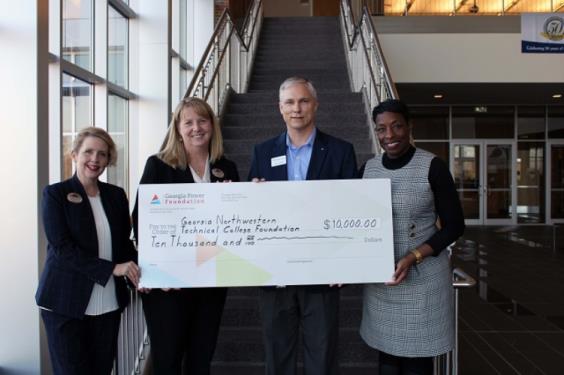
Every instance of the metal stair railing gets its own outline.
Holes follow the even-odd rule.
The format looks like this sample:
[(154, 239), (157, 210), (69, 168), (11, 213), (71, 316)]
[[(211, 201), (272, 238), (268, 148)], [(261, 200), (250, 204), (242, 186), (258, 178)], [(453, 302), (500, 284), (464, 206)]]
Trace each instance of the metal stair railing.
[(458, 353), (459, 331), (459, 290), (463, 288), (470, 288), (476, 285), (476, 280), (460, 268), (454, 268), (453, 273), (454, 302), (455, 326), (455, 345), (452, 351), (437, 357), (435, 357), (435, 364), (434, 375), (458, 375)]
[(380, 43), (372, 21), (372, 17), (366, 4), (363, 8), (360, 16), (360, 20), (356, 24), (350, 0), (341, 0), (340, 4), (341, 12), (340, 18), (343, 40), (345, 44), (353, 89), (355, 92), (364, 91), (367, 100), (371, 108), (383, 101), (391, 98), (395, 99), (399, 98), (395, 85), (392, 79), (384, 57)]
[(241, 33), (236, 27), (232, 16), (228, 9), (224, 10), (219, 20), (186, 92), (184, 97), (198, 97), (208, 102), (216, 114), (221, 114), (227, 96), (231, 90), (240, 93), (246, 92), (248, 85), (253, 62), (262, 23), (262, 17), (263, 11), (262, 0), (254, 0), (249, 9)]
[[(367, 123), (372, 125), (371, 109), (386, 99), (398, 99), (399, 95), (388, 68), (372, 20), (368, 7), (364, 5), (357, 24), (355, 20), (350, 0), (340, 0), (340, 13), (341, 32), (346, 53), (352, 90), (363, 94), (367, 117)], [(381, 154), (381, 149), (373, 131), (369, 131), (373, 150), (375, 154)]]
[(145, 366), (149, 348), (149, 341), (140, 297), (137, 291), (131, 289), (130, 294), (130, 303), (126, 309), (122, 312), (117, 347), (117, 355), (112, 374), (116, 375), (129, 374), (127, 375), (142, 374)]

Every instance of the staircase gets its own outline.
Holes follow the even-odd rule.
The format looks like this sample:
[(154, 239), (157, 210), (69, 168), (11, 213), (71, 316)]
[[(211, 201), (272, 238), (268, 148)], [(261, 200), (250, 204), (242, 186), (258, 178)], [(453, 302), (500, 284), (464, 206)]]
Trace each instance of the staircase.
[[(312, 81), (317, 90), (319, 104), (315, 124), (320, 130), (351, 142), (355, 148), (359, 167), (372, 156), (369, 128), (361, 94), (351, 92), (344, 52), (337, 18), (323, 17), (302, 18), (265, 18), (263, 24), (248, 93), (231, 95), (227, 109), (222, 120), (225, 151), (228, 157), (237, 164), (241, 178), (245, 181), (250, 168), (252, 150), (254, 145), (280, 134), (286, 128), (278, 107), (278, 89), (283, 80), (291, 76), (302, 76)], [(264, 354), (256, 288), (231, 288), (228, 296), (213, 367), (213, 375), (264, 374)], [(374, 373), (377, 360), (375, 353), (362, 342), (358, 333), (361, 311), (361, 287), (352, 285), (342, 289), (340, 319), (340, 346), (339, 350), (341, 374), (350, 375)]]

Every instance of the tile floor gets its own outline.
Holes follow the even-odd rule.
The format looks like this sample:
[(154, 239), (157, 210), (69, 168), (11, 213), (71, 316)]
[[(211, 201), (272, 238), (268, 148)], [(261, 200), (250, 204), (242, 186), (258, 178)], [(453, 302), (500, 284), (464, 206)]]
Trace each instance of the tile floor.
[(514, 374), (564, 374), (564, 226), (476, 227), (467, 227), (465, 234), (454, 247), (454, 264), (462, 268), (478, 281), (475, 287), (460, 290), (459, 317), (459, 375)]

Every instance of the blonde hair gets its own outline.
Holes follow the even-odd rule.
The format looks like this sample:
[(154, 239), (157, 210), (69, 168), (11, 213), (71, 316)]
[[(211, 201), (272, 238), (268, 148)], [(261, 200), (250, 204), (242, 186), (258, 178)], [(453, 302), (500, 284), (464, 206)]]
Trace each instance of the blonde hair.
[(198, 115), (209, 119), (212, 123), (212, 136), (209, 147), (209, 158), (212, 163), (219, 159), (223, 156), (223, 141), (219, 122), (210, 106), (202, 99), (192, 97), (181, 100), (174, 111), (173, 116), (166, 135), (160, 150), (157, 156), (167, 164), (175, 168), (186, 169), (189, 162), (189, 156), (186, 154), (178, 128), (182, 111), (186, 108), (192, 108)]
[(96, 127), (88, 127), (83, 129), (77, 134), (72, 146), (71, 153), (78, 154), (79, 151), (83, 144), (85, 139), (90, 136), (95, 137), (100, 139), (106, 143), (108, 147), (108, 165), (112, 166), (116, 164), (117, 160), (117, 151), (115, 143), (109, 134), (104, 130), (100, 128)]

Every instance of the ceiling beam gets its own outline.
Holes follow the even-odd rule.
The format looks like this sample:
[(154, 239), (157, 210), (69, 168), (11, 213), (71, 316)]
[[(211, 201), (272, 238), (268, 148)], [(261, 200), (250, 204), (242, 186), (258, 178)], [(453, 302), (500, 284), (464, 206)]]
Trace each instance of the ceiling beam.
[(510, 4), (503, 10), (504, 12), (508, 12), (520, 2), (522, 0), (513, 0), (511, 4)]
[(415, 2), (417, 0), (410, 0), (406, 3), (406, 7), (404, 12), (404, 16), (406, 16), (411, 8)]
[(461, 8), (465, 5), (466, 5), (466, 4), (468, 0), (461, 0), (458, 4), (455, 9), (455, 13), (460, 11)]

